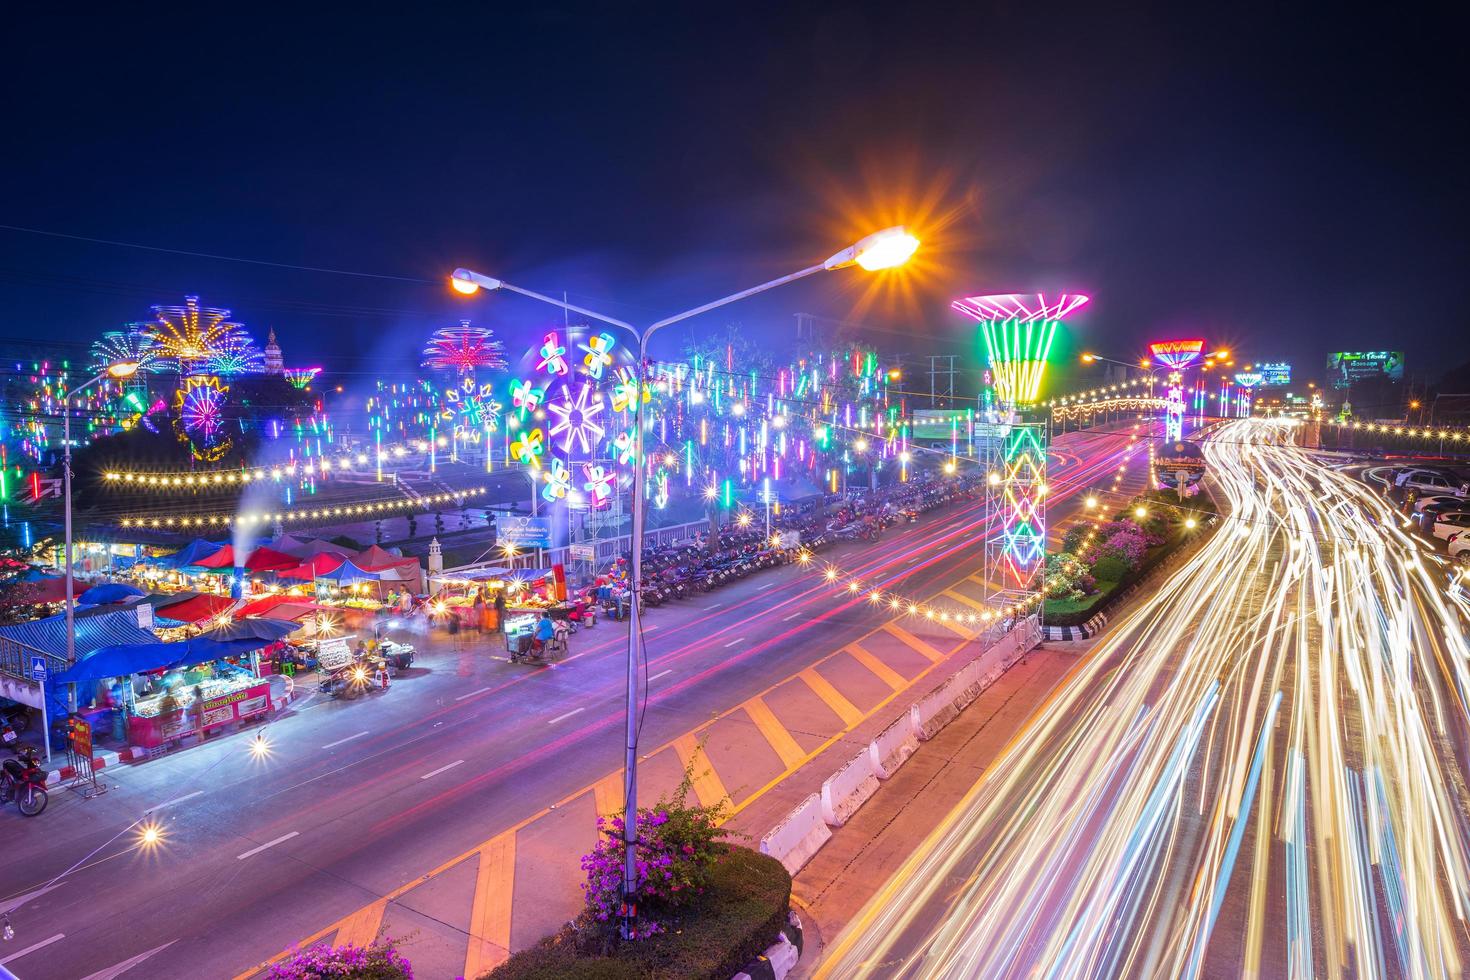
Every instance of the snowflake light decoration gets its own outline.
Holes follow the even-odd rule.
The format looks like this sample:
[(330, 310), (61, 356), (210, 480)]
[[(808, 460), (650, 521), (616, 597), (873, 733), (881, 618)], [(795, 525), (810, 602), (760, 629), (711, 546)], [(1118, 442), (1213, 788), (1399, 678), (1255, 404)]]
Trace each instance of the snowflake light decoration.
[(604, 406), (601, 392), (589, 383), (583, 383), (573, 395), (570, 385), (562, 387), (562, 402), (548, 402), (546, 408), (557, 420), (549, 427), (549, 435), (554, 438), (561, 435), (563, 452), (571, 452), (573, 444), (580, 446), (580, 452), (586, 454), (592, 451), (593, 444), (603, 438), (605, 431), (600, 419)]
[(437, 370), (454, 371), (462, 375), (473, 374), (477, 369), (501, 370), (507, 367), (503, 343), (493, 338), (493, 331), (485, 328), (472, 327), (469, 320), (462, 320), (459, 326), (440, 329), (432, 335), (424, 352), (422, 366)]

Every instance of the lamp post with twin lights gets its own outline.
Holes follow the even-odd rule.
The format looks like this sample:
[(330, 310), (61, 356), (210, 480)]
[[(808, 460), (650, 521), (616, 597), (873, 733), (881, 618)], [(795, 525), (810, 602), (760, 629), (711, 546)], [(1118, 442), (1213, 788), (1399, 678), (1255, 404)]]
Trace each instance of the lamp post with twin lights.
[[(920, 243), (900, 225), (874, 233), (817, 264), (658, 321), (642, 329), (621, 320), (460, 267), (450, 277), (451, 286), (461, 294), (472, 295), (480, 289), (506, 290), (625, 329), (638, 340), (637, 374), (640, 391), (648, 383), (647, 350), (650, 337), (663, 328), (757, 294), (818, 273), (857, 266), (869, 271), (891, 269), (906, 263)], [(641, 545), (645, 524), (645, 503), (642, 489), (645, 467), (644, 450), (645, 410), (642, 396), (635, 398), (635, 436), (632, 479), (631, 550), (630, 588), (632, 595), (626, 666), (626, 713), (623, 899), (621, 913), (621, 932), (625, 939), (633, 937), (637, 910), (636, 846), (638, 715), (638, 664), (644, 658), (639, 593), (642, 584)]]

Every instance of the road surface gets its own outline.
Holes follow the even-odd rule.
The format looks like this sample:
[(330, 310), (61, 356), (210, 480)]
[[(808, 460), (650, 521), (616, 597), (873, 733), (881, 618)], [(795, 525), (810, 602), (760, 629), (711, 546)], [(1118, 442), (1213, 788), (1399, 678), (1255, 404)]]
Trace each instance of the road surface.
[[(571, 658), (549, 669), (510, 665), (492, 642), (468, 636), (420, 638), (424, 656), (389, 692), (350, 702), (299, 700), (267, 729), (270, 753), (253, 757), (247, 732), (103, 775), (114, 789), (90, 802), (56, 791), (49, 811), (33, 821), (5, 812), (7, 846), (0, 855), (0, 909), (10, 908), (18, 937), (0, 948), (0, 962), (25, 980), (103, 976), (224, 977), (245, 973), (298, 941), (364, 941), (382, 933), (404, 938), (420, 976), (474, 976), (558, 926), (578, 910), (578, 857), (592, 846), (595, 816), (620, 804), (625, 629), (607, 621), (573, 638)], [(832, 548), (812, 569), (784, 566), (689, 600), (650, 610), (642, 801), (651, 802), (676, 781), (684, 762), (706, 752), (709, 773), (695, 783), (701, 798), (728, 794), (737, 807), (746, 805), (833, 739), (905, 691), (979, 630), (900, 618), (848, 597), (820, 571), (833, 562), (849, 577), (958, 609), (978, 609), (983, 505), (976, 499), (887, 531), (878, 544)], [(1083, 432), (1064, 437), (1051, 477), (1054, 513), (1066, 513), (1082, 490), (1109, 482), (1131, 445), (1131, 433)], [(153, 847), (140, 843), (139, 830), (155, 824), (163, 837)]]

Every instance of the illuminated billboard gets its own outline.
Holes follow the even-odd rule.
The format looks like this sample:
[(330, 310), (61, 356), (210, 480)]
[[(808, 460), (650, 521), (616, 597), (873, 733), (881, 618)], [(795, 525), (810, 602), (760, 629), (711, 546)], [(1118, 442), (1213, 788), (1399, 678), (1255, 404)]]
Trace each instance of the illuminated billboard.
[(1397, 381), (1403, 381), (1404, 354), (1400, 351), (1376, 351), (1372, 352), (1335, 352), (1328, 356), (1328, 382), (1335, 388), (1344, 389), (1359, 381), (1382, 377)]
[(914, 410), (911, 419), (910, 438), (915, 441), (949, 441), (953, 438), (964, 439), (969, 438), (972, 412), (968, 410)]
[(1291, 384), (1291, 365), (1286, 362), (1268, 362), (1255, 365), (1262, 377), (1262, 384), (1266, 386), (1285, 386)]

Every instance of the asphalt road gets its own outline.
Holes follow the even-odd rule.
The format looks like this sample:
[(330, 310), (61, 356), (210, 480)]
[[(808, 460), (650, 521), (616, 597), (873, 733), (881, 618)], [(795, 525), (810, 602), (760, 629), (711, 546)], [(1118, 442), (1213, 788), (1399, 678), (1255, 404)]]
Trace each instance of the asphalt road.
[[(90, 801), (59, 790), (41, 819), (4, 812), (6, 846), (0, 853), (0, 910), (10, 909), (17, 936), (0, 948), (0, 963), (25, 980), (40, 978), (230, 977), (305, 938), (365, 939), (379, 933), (407, 936), (421, 977), (471, 975), (552, 929), (574, 910), (576, 856), (591, 842), (591, 799), (604, 811), (607, 793), (590, 794), (585, 811), (567, 802), (621, 768), (624, 627), (607, 621), (573, 638), (570, 658), (547, 669), (508, 664), (493, 639), (419, 635), (420, 659), (389, 691), (350, 702), (300, 698), (265, 728), (271, 751), (258, 759), (247, 750), (253, 732), (236, 734), (150, 762), (103, 773), (111, 791)], [(862, 662), (839, 652), (893, 620), (891, 614), (846, 597), (820, 574), (829, 562), (870, 584), (922, 599), (950, 589), (957, 610), (977, 596), (983, 507), (978, 500), (950, 506), (886, 533), (878, 544), (832, 548), (812, 570), (789, 566), (647, 613), (649, 692), (641, 744), (674, 748), (649, 760), (645, 800), (675, 780), (692, 731), (767, 691), (771, 710), (753, 720), (764, 740), (736, 732), (708, 751), (717, 774), (699, 781), (700, 794), (722, 790), (740, 805), (836, 728), (878, 701), (874, 676), (896, 688), (927, 668), (945, 632), (922, 621)], [(1110, 480), (1129, 441), (1125, 433), (1070, 433), (1059, 443), (1051, 475), (1053, 521), (1075, 506), (1080, 492)], [(804, 695), (771, 691), (778, 681), (805, 677)], [(152, 824), (162, 836), (153, 847), (140, 842), (140, 829)], [(478, 865), (455, 857), (479, 852)], [(411, 900), (396, 897), (417, 884)]]
[(1464, 914), (1470, 892), (1470, 805), (1463, 762), (1470, 748), (1465, 595), (1445, 585), (1454, 572), (1421, 541), (1404, 533), (1392, 504), (1359, 479), (1292, 445), (1281, 423), (1249, 419), (1223, 425), (1205, 447), (1213, 479), (1230, 515), (1209, 542), (1111, 628), (1003, 755), (831, 946), (817, 976), (871, 977), (1463, 977), (1470, 946)]

